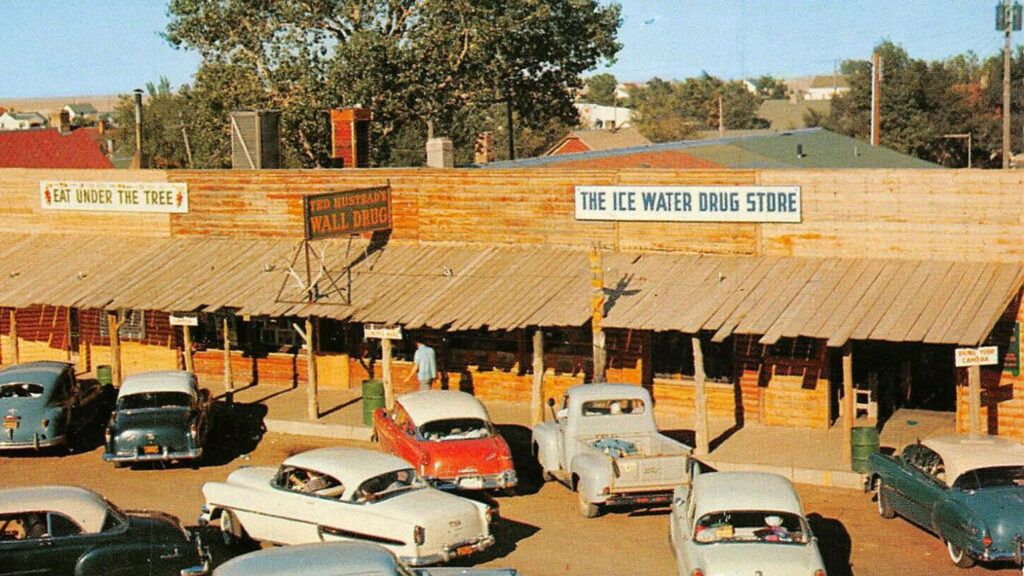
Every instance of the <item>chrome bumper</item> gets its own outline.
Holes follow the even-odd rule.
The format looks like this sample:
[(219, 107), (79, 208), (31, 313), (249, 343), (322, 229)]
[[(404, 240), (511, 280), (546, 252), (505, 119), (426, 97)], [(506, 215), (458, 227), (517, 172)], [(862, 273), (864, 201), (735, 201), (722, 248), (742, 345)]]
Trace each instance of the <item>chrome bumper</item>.
[(115, 453), (105, 452), (103, 455), (103, 460), (109, 462), (140, 462), (196, 459), (202, 456), (203, 450), (200, 448), (183, 451), (172, 452), (165, 449), (159, 453), (153, 454), (123, 453)]
[(480, 475), (460, 476), (452, 478), (444, 478), (426, 477), (425, 480), (437, 489), (446, 490), (455, 490), (506, 489), (515, 487), (517, 483), (517, 475), (513, 469), (499, 474), (484, 476)]
[(32, 441), (12, 441), (14, 440), (0, 438), (0, 451), (5, 450), (11, 450), (40, 449), (62, 445), (66, 443), (66, 436), (61, 436), (50, 439), (41, 439), (38, 433), (34, 433)]
[(494, 544), (494, 539), (493, 534), (473, 541), (465, 542), (455, 545), (443, 547), (440, 553), (424, 556), (414, 557), (400, 556), (401, 560), (410, 566), (424, 566), (446, 562), (455, 558), (467, 555), (465, 554), (460, 554), (459, 550), (469, 548), (474, 552), (480, 552)]

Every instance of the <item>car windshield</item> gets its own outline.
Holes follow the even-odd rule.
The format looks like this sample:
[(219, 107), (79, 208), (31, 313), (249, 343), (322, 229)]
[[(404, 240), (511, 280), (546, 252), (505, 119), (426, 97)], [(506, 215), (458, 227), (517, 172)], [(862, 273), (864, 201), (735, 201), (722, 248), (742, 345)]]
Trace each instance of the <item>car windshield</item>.
[(427, 441), (446, 441), (485, 438), (493, 434), (491, 426), (487, 421), (477, 418), (453, 418), (429, 422), (420, 427), (420, 435)]
[(810, 534), (805, 522), (800, 516), (792, 513), (767, 510), (731, 511), (709, 513), (700, 518), (695, 527), (694, 539), (697, 544), (707, 544), (725, 542), (761, 542), (777, 544), (807, 544), (810, 540)]
[(1015, 465), (1013, 466), (1000, 466), (974, 469), (963, 474), (955, 481), (955, 487), (964, 490), (974, 490), (999, 487), (1024, 487), (1024, 466)]
[(359, 502), (370, 502), (387, 498), (400, 493), (425, 487), (426, 485), (412, 468), (391, 471), (371, 478), (363, 482), (354, 493), (354, 499)]
[(122, 410), (127, 410), (145, 408), (172, 407), (190, 407), (192, 399), (190, 395), (180, 392), (147, 392), (124, 396), (118, 399), (117, 404), (117, 409)]
[(44, 392), (44, 388), (40, 384), (16, 382), (7, 384), (0, 385), (0, 398), (37, 398), (42, 396)]

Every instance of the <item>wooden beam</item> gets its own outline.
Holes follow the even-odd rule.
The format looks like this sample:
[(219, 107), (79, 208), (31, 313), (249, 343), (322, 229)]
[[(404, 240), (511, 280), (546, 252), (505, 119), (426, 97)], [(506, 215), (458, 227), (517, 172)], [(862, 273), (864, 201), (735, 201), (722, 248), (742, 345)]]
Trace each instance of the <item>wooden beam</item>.
[(704, 362), (700, 338), (696, 335), (691, 338), (693, 353), (695, 392), (695, 455), (702, 456), (709, 454), (708, 399), (706, 389)]
[(318, 384), (314, 342), (315, 344), (314, 324), (311, 317), (307, 317), (305, 321), (305, 344), (307, 360), (307, 416), (310, 421), (316, 421), (319, 417)]
[(533, 350), (531, 397), (530, 405), (531, 407), (531, 421), (532, 425), (536, 425), (544, 421), (544, 414), (543, 381), (545, 368), (543, 355), (544, 351), (544, 338), (543, 331), (539, 326), (534, 332), (532, 340)]
[(393, 343), (389, 338), (381, 338), (382, 369), (382, 379), (384, 390), (385, 404), (389, 411), (394, 407), (394, 399), (395, 397), (392, 373)]
[(112, 385), (119, 388), (122, 382), (121, 350), (119, 330), (121, 326), (122, 322), (117, 311), (107, 311), (108, 333), (110, 342), (111, 372)]
[(192, 350), (193, 343), (191, 333), (191, 326), (187, 325), (182, 326), (183, 340), (183, 353), (186, 371), (194, 373), (195, 372), (193, 355)]
[(13, 364), (20, 364), (20, 352), (16, 310), (17, 309), (12, 308), (9, 315), (10, 323), (9, 327), (10, 331), (9, 335), (11, 343), (11, 349)]
[(981, 433), (981, 419), (980, 415), (981, 401), (981, 386), (980, 365), (972, 365), (967, 368), (968, 372), (969, 417), (969, 433), (972, 435), (977, 435)]
[(224, 370), (224, 381), (225, 397), (228, 404), (233, 403), (233, 396), (234, 392), (232, 368), (231, 363), (231, 350), (229, 324), (227, 316), (222, 319), (223, 352)]
[(855, 419), (855, 394), (853, 380), (852, 357), (852, 344), (848, 342), (843, 347), (842, 365), (843, 391), (843, 437), (842, 442), (844, 463), (852, 463), (852, 431)]
[(589, 256), (592, 278), (592, 295), (591, 299), (592, 315), (593, 365), (593, 372), (592, 383), (602, 383), (606, 381), (606, 365), (607, 361), (606, 344), (606, 336), (603, 330), (603, 321), (605, 298), (604, 294), (602, 257), (599, 247), (595, 244), (591, 249)]

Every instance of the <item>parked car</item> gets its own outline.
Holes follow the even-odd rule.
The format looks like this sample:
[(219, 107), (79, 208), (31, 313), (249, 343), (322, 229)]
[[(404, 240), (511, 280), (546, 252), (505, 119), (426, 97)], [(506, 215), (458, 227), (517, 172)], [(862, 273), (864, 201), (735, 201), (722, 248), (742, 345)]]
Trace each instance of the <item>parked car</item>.
[(934, 533), (945, 543), (951, 562), (962, 568), (971, 567), (976, 561), (1011, 560), (1020, 566), (1024, 552), (1024, 454), (1024, 446), (1013, 440), (992, 436), (945, 435), (931, 438), (906, 446), (898, 456), (876, 453), (869, 456), (869, 486), (875, 486), (879, 514), (886, 519), (899, 515)]
[(3, 428), (0, 437), (0, 449), (42, 448), (63, 445), (71, 447), (81, 438), (81, 434), (100, 419), (104, 402), (101, 388), (92, 380), (78, 381), (73, 364), (59, 361), (38, 361), (16, 365), (0, 371), (0, 412), (3, 416)]
[(185, 371), (151, 371), (126, 377), (120, 389), (106, 432), (106, 445), (103, 458), (119, 467), (130, 463), (150, 461), (197, 460), (202, 456), (210, 424), (211, 402), (209, 391), (198, 387), (195, 375)]
[[(596, 517), (604, 505), (668, 505), (675, 486), (686, 482), (690, 448), (659, 433), (655, 424), (650, 393), (640, 386), (621, 384), (589, 384), (572, 387), (567, 392), (554, 422), (542, 423), (533, 428), (533, 448), (542, 468), (545, 479), (557, 479), (578, 493), (578, 511), (587, 518)], [(548, 405), (554, 407), (553, 398)]]
[(158, 512), (123, 511), (93, 491), (73, 486), (41, 486), (0, 490), (0, 575), (45, 574), (55, 576), (130, 576), (141, 574), (156, 576), (200, 576), (209, 572), (206, 554), (198, 538), (187, 533), (175, 517)]
[(481, 489), (511, 489), (517, 484), (517, 477), (509, 446), (492, 424), (486, 409), (476, 397), (465, 392), (448, 390), (430, 390), (406, 394), (399, 397), (391, 411), (379, 409), (374, 414), (375, 433), (382, 449), (401, 457), (418, 469), (420, 475), (437, 488), (474, 490)]
[(826, 576), (824, 562), (805, 516), (798, 496), (789, 480), (777, 474), (749, 472), (712, 472), (694, 475), (691, 483), (677, 488), (674, 492), (670, 520), (670, 538), (680, 576), (705, 575), (761, 574), (805, 576)]
[(408, 564), (417, 566), (442, 562), (483, 550), (494, 543), (489, 526), (493, 511), (489, 506), (432, 488), (401, 458), (375, 451), (351, 448), (322, 448), (290, 456), (279, 468), (253, 467), (236, 470), (222, 483), (206, 483), (203, 488), (205, 502), (200, 519), (202, 525), (219, 518), (224, 542), (230, 546), (250, 538), (280, 544), (297, 544), (342, 540), (367, 540), (385, 545)]
[(254, 552), (233, 559), (215, 569), (214, 576), (515, 576), (518, 572), (513, 569), (469, 568), (446, 567), (412, 568), (407, 566), (398, 559), (393, 552), (377, 544), (366, 542), (334, 542), (272, 548)]

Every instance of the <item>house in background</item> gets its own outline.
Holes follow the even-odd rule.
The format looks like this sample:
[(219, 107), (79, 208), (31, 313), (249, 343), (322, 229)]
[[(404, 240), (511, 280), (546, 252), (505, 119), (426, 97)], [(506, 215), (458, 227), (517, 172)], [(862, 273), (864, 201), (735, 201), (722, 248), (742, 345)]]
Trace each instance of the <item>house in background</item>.
[(803, 77), (786, 80), (786, 85), (798, 100), (828, 100), (846, 93), (850, 91), (850, 87), (845, 75), (820, 75), (808, 77)]
[(0, 130), (8, 131), (11, 130), (25, 130), (35, 128), (39, 128), (47, 126), (47, 119), (38, 113), (32, 112), (19, 112), (5, 111), (0, 116)]
[(590, 129), (609, 129), (630, 127), (633, 109), (622, 107), (601, 105), (581, 102), (574, 103), (578, 112), (581, 126)]
[(546, 152), (544, 156), (608, 150), (647, 146), (652, 143), (635, 129), (631, 128), (624, 128), (613, 130), (596, 129), (586, 130), (574, 130), (560, 140)]
[(106, 169), (113, 168), (113, 164), (103, 151), (103, 136), (97, 128), (81, 128), (62, 133), (59, 129), (14, 130), (0, 132), (0, 168), (89, 168)]
[(68, 112), (71, 123), (78, 123), (94, 121), (98, 119), (98, 111), (92, 104), (86, 103), (72, 103), (65, 106), (61, 109)]

